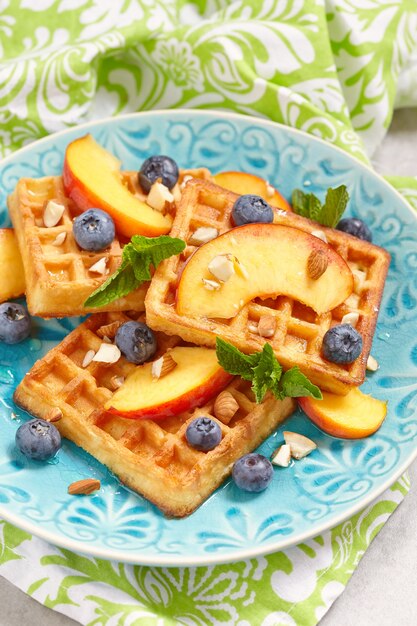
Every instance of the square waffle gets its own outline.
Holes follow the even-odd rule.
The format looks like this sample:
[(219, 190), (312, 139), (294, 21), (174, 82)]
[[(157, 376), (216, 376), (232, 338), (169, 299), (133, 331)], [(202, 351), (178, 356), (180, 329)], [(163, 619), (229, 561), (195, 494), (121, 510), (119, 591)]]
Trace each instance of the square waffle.
[[(206, 181), (193, 180), (186, 183), (170, 235), (183, 239), (188, 245), (182, 254), (162, 262), (156, 271), (151, 283), (145, 302), (148, 323), (153, 329), (180, 336), (186, 341), (208, 346), (215, 346), (216, 337), (220, 337), (247, 353), (260, 350), (267, 340), (271, 344), (278, 359), (285, 369), (296, 365), (313, 382), (322, 389), (338, 394), (345, 394), (353, 387), (363, 383), (390, 257), (386, 251), (372, 244), (331, 228), (327, 228), (288, 211), (274, 210), (274, 222), (310, 232), (321, 230), (329, 243), (349, 265), (354, 275), (354, 291), (343, 304), (329, 312), (319, 315), (310, 308), (288, 297), (280, 296), (274, 299), (256, 299), (244, 305), (233, 319), (225, 320), (180, 316), (175, 310), (175, 298), (177, 285), (183, 266), (195, 249), (190, 241), (195, 230), (201, 226), (217, 228), (219, 235), (233, 228), (230, 219), (233, 205), (238, 196)], [(321, 347), (324, 334), (332, 326), (340, 323), (346, 313), (359, 313), (359, 319), (356, 328), (363, 338), (363, 349), (360, 357), (350, 365), (338, 365), (325, 360), (321, 355)], [(257, 332), (257, 324), (263, 315), (272, 315), (277, 319), (274, 335), (266, 340)]]
[[(103, 409), (105, 402), (111, 398), (114, 388), (112, 382), (115, 376), (127, 376), (136, 366), (122, 357), (117, 363), (109, 365), (93, 362), (83, 369), (82, 364), (88, 350), (98, 350), (107, 326), (115, 322), (123, 322), (136, 317), (133, 313), (100, 313), (90, 317), (44, 357), (36, 363), (17, 388), (14, 396), (16, 403), (37, 417), (46, 418), (51, 409), (58, 408), (64, 413), (62, 419), (55, 424), (63, 436), (73, 441), (106, 465), (129, 487), (145, 496), (169, 516), (182, 517), (191, 513), (212, 493), (229, 474), (236, 459), (257, 447), (295, 408), (295, 401), (290, 398), (280, 401), (268, 394), (263, 403), (256, 405), (248, 382), (235, 378), (227, 387), (239, 405), (239, 409), (228, 425), (219, 421), (223, 437), (219, 445), (210, 452), (202, 452), (190, 447), (185, 438), (185, 432), (189, 421), (200, 415), (213, 417), (214, 398), (201, 408), (156, 421), (146, 419), (132, 420), (106, 413)], [(157, 333), (158, 351), (154, 358), (160, 357), (168, 348), (182, 342), (178, 337), (171, 337)]]
[[(110, 246), (101, 252), (90, 252), (79, 249), (72, 234), (72, 219), (79, 212), (73, 202), (65, 195), (62, 178), (58, 176), (36, 179), (21, 179), (8, 200), (9, 211), (16, 233), (25, 271), (27, 304), (31, 314), (43, 317), (59, 317), (81, 315), (91, 311), (118, 311), (130, 309), (140, 311), (144, 311), (144, 299), (148, 285), (145, 284), (126, 296), (99, 308), (84, 308), (83, 304), (89, 295), (120, 266), (123, 242), (116, 237)], [(65, 206), (65, 211), (58, 225), (51, 228), (44, 227), (42, 218), (45, 206), (50, 199)], [(124, 172), (122, 175), (124, 183), (130, 191), (141, 199), (146, 199), (137, 182), (137, 172)], [(181, 170), (180, 182), (187, 176), (210, 177), (210, 172), (204, 168), (194, 170)], [(106, 275), (99, 275), (88, 270), (103, 257), (106, 259)], [(59, 246), (54, 242), (60, 233), (65, 233), (65, 239)]]

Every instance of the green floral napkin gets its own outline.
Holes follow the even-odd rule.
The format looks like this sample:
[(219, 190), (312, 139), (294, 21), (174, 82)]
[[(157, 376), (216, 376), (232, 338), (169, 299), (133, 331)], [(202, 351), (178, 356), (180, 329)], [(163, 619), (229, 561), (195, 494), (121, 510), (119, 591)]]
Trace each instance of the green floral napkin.
[[(264, 117), (319, 135), (367, 162), (390, 124), (394, 106), (417, 106), (417, 2), (413, 0), (254, 0), (0, 0), (0, 155), (4, 155), (44, 135), (92, 119), (146, 109), (178, 107), (215, 108)], [(125, 565), (81, 556), (51, 546), (4, 522), (0, 524), (0, 574), (46, 605), (64, 613), (84, 624), (196, 625), (214, 624), (248, 626), (311, 626), (317, 623), (344, 587), (368, 545), (407, 492), (408, 482), (405, 476), (373, 504), (347, 522), (313, 540), (274, 555), (223, 566), (167, 569)], [(390, 179), (417, 209), (417, 179)]]

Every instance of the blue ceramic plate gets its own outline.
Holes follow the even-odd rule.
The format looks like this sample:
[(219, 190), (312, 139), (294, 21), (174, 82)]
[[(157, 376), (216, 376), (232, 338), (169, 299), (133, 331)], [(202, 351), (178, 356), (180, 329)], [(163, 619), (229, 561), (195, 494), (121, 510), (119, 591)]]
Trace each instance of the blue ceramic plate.
[[(417, 314), (417, 240), (416, 217), (398, 193), (372, 171), (342, 151), (306, 134), (269, 122), (226, 113), (191, 111), (163, 111), (133, 115), (89, 124), (40, 140), (6, 159), (0, 167), (0, 225), (7, 226), (6, 198), (20, 177), (38, 177), (60, 173), (67, 143), (88, 132), (122, 160), (124, 169), (138, 169), (145, 158), (158, 152), (173, 156), (182, 167), (206, 166), (212, 170), (245, 170), (265, 177), (288, 198), (296, 186), (323, 196), (328, 187), (346, 184), (351, 196), (349, 213), (362, 218), (372, 229), (374, 242), (390, 250), (392, 261), (372, 350), (381, 367), (364, 383), (363, 390), (389, 402), (389, 413), (381, 429), (373, 437), (354, 441), (335, 439), (320, 432), (300, 411), (287, 421), (284, 428), (303, 433), (317, 442), (319, 448), (308, 457), (285, 470), (276, 468), (271, 488), (258, 495), (245, 494), (228, 481), (196, 512), (184, 520), (166, 520), (152, 504), (122, 487), (107, 469), (74, 445), (65, 441), (56, 463), (36, 464), (19, 456), (14, 448), (14, 435), (19, 424), (28, 417), (12, 404), (13, 389), (33, 363), (77, 325), (78, 320), (45, 321), (35, 318), (32, 338), (15, 346), (0, 345), (0, 515), (16, 525), (55, 544), (100, 557), (143, 564), (166, 565), (198, 565), (236, 560), (275, 551), (319, 534), (360, 510), (388, 487), (409, 465), (417, 454), (417, 339), (415, 334)], [(86, 476), (98, 476), (103, 486), (99, 493), (85, 499), (67, 496), (67, 485)], [(259, 448), (268, 456), (282, 439), (281, 429)]]

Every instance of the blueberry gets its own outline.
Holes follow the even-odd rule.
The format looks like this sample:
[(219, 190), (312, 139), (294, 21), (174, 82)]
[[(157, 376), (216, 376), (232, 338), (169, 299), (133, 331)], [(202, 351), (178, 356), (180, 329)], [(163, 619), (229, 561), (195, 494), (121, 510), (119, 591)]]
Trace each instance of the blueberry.
[(54, 425), (41, 419), (32, 419), (19, 427), (16, 433), (15, 439), (18, 449), (28, 458), (41, 461), (45, 461), (53, 458), (61, 447), (61, 437), (59, 432)]
[(30, 317), (26, 309), (23, 305), (15, 303), (6, 302), (0, 305), (0, 340), (7, 344), (13, 344), (21, 342), (29, 336), (31, 328), (31, 324)]
[(372, 234), (370, 230), (366, 224), (361, 220), (357, 218), (345, 218), (340, 220), (336, 227), (339, 230), (345, 232), (358, 238), (366, 241), (371, 242), (372, 240)]
[(247, 194), (239, 197), (234, 204), (232, 211), (232, 218), (235, 225), (238, 226), (251, 223), (269, 223), (273, 222), (273, 210), (271, 207), (261, 196)]
[(219, 424), (209, 417), (197, 417), (188, 426), (186, 430), (186, 438), (189, 444), (196, 449), (202, 451), (209, 451), (216, 447), (220, 442), (222, 438), (222, 432)]
[(82, 213), (73, 220), (73, 234), (76, 241), (80, 248), (89, 251), (99, 251), (104, 249), (110, 245), (115, 236), (115, 226), (113, 220), (110, 215), (101, 209), (91, 208)]
[(154, 333), (146, 324), (134, 321), (129, 321), (120, 326), (115, 337), (115, 343), (128, 361), (137, 364), (141, 364), (153, 357), (157, 348), (157, 342)]
[(172, 189), (178, 181), (179, 173), (178, 167), (175, 161), (169, 157), (164, 155), (159, 155), (150, 157), (144, 161), (138, 174), (139, 184), (145, 193), (149, 193), (152, 186), (157, 180), (158, 178), (162, 179), (162, 184), (166, 186), (168, 189)]
[(255, 453), (251, 453), (245, 455), (236, 461), (233, 467), (232, 474), (233, 479), (238, 487), (246, 491), (253, 492), (260, 492), (267, 488), (271, 482), (273, 477), (273, 468), (271, 462), (263, 455)]
[(322, 347), (323, 356), (329, 361), (341, 364), (347, 364), (351, 363), (358, 358), (362, 350), (362, 336), (349, 324), (340, 324), (329, 329), (325, 334), (323, 338)]

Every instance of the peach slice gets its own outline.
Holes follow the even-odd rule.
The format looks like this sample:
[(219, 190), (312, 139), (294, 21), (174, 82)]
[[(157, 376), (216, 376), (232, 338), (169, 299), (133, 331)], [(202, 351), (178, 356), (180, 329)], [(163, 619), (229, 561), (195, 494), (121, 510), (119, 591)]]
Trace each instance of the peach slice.
[(23, 295), (26, 287), (23, 266), (21, 256), (13, 229), (10, 228), (0, 229), (0, 273), (2, 277), (0, 284), (0, 303)]
[[(246, 303), (257, 297), (265, 298), (285, 295), (305, 304), (320, 314), (331, 310), (346, 300), (353, 290), (353, 276), (349, 267), (336, 251), (313, 235), (291, 227), (275, 224), (262, 224), (256, 223), (235, 228), (201, 246), (189, 259), (182, 272), (176, 293), (176, 307), (178, 314), (198, 318), (202, 317), (232, 319)], [(322, 250), (328, 259), (327, 270), (315, 281), (308, 276), (307, 265), (311, 252)], [(221, 271), (212, 268), (218, 267), (220, 257), (230, 260)], [(230, 259), (234, 261), (234, 272), (231, 266)]]
[(387, 409), (387, 402), (376, 399), (361, 392), (358, 388), (354, 388), (346, 395), (342, 396), (322, 391), (323, 399), (318, 401), (310, 397), (298, 398), (299, 405), (311, 420), (315, 424), (325, 432), (336, 437), (351, 439), (366, 437), (377, 431), (386, 417)]
[(240, 195), (248, 194), (252, 194), (260, 196), (268, 202), (272, 206), (285, 210), (292, 211), (291, 207), (287, 201), (279, 192), (279, 191), (270, 185), (262, 178), (258, 176), (244, 172), (231, 171), (217, 173), (214, 177), (215, 184)]
[(116, 158), (97, 143), (90, 134), (70, 142), (66, 150), (63, 172), (63, 179), (65, 190), (68, 195), (82, 211), (94, 206), (108, 212), (114, 220), (118, 234), (130, 238), (137, 233), (148, 236), (157, 236), (169, 233), (172, 223), (172, 218), (155, 210), (133, 195), (122, 182), (120, 171), (120, 162)]
[(175, 415), (202, 405), (210, 398), (218, 393), (234, 378), (222, 369), (217, 360), (215, 350), (199, 347), (175, 347), (169, 353), (177, 366), (165, 376), (158, 379), (152, 378), (152, 363), (147, 363), (136, 368), (126, 379), (122, 385), (105, 405), (107, 411), (129, 418), (136, 419), (142, 418), (159, 419)]

